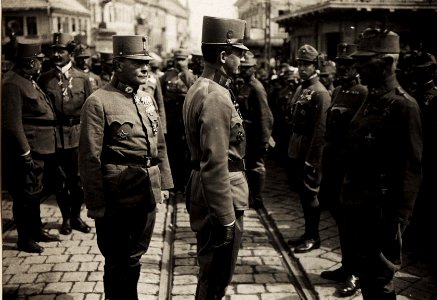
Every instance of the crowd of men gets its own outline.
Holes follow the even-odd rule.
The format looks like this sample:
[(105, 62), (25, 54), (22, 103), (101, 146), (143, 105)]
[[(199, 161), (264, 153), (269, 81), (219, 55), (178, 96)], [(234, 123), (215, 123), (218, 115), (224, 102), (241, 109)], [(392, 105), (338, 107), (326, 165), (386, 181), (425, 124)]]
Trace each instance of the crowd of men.
[(114, 35), (112, 52), (92, 53), (85, 36), (54, 33), (50, 53), (42, 54), (40, 44), (16, 43), (9, 68), (2, 77), (3, 163), (6, 187), (13, 197), (13, 212), (18, 234), (17, 246), (20, 251), (41, 253), (45, 250), (38, 242), (59, 241), (59, 237), (48, 233), (41, 222), (39, 204), (44, 195), (55, 194), (62, 217), (59, 233), (68, 236), (74, 229), (87, 234), (92, 228), (79, 217), (85, 203), (89, 217), (95, 219), (98, 247), (105, 258), (104, 277), (105, 299), (138, 299), (137, 286), (141, 266), (140, 259), (147, 250), (154, 227), (156, 204), (174, 196), (177, 201), (185, 201), (192, 230), (196, 232), (199, 269), (196, 299), (222, 299), (233, 275), (243, 232), (244, 210), (262, 208), (266, 169), (265, 159), (269, 152), (285, 165), (291, 188), (299, 195), (305, 222), (303, 235), (287, 241), (297, 254), (320, 248), (319, 222), (322, 209), (329, 210), (338, 226), (343, 263), (339, 269), (321, 272), (321, 277), (345, 283), (339, 291), (340, 296), (351, 296), (361, 287), (363, 299), (397, 299), (393, 279), (401, 264), (402, 234), (411, 221), (418, 239), (427, 238), (428, 219), (435, 206), (431, 201), (436, 195), (432, 185), (435, 180), (435, 145), (432, 141), (437, 129), (437, 89), (434, 85), (437, 65), (434, 57), (421, 48), (402, 56), (397, 33), (384, 29), (366, 29), (356, 44), (340, 43), (333, 61), (311, 45), (305, 44), (298, 49), (296, 67), (286, 63), (279, 65), (274, 75), (267, 79), (254, 55), (243, 43), (245, 22), (240, 20), (204, 17), (201, 53), (176, 48), (165, 70), (149, 56), (147, 37)]

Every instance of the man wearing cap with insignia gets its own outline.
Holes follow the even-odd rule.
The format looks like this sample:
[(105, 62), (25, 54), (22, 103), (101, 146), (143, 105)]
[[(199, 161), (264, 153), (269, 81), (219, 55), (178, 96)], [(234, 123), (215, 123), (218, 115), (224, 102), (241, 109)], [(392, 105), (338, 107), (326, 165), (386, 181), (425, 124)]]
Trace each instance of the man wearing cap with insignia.
[(337, 45), (337, 56), (335, 59), (337, 70), (337, 82), (340, 84), (333, 90), (331, 106), (328, 109), (326, 124), (325, 140), (326, 142), (323, 152), (322, 163), (322, 179), (318, 196), (322, 208), (329, 210), (336, 221), (338, 227), (342, 259), (340, 268), (322, 272), (321, 277), (329, 280), (333, 280), (341, 283), (343, 285), (337, 291), (340, 296), (345, 297), (353, 295), (359, 287), (357, 278), (354, 274), (353, 263), (353, 257), (350, 244), (354, 241), (344, 236), (347, 229), (344, 223), (343, 210), (339, 203), (339, 199), (344, 178), (344, 167), (343, 154), (345, 150), (348, 132), (350, 123), (353, 117), (367, 97), (367, 88), (360, 83), (359, 76), (355, 67), (355, 59), (350, 55), (358, 49), (356, 44), (341, 43)]
[(52, 55), (51, 60), (54, 66), (52, 70), (44, 73), (39, 77), (38, 82), (42, 89), (51, 100), (56, 112), (58, 123), (57, 151), (59, 166), (64, 175), (65, 182), (63, 182), (62, 187), (58, 192), (57, 199), (63, 220), (60, 230), (60, 234), (67, 235), (71, 234), (72, 229), (85, 233), (89, 233), (91, 229), (82, 219), (80, 215), (84, 201), (82, 188), (78, 168), (78, 150), (80, 127), (80, 113), (82, 106), (86, 99), (92, 92), (92, 86), (87, 75), (73, 66), (72, 61), (72, 55), (75, 48), (75, 44), (71, 35), (57, 32), (53, 34)]
[(59, 241), (58, 237), (43, 229), (40, 214), (40, 203), (45, 191), (43, 184), (48, 174), (53, 175), (57, 169), (55, 160), (56, 144), (56, 118), (54, 109), (51, 102), (34, 80), (38, 77), (41, 67), (42, 59), (45, 55), (41, 53), (41, 44), (31, 44), (17, 43), (17, 55), (18, 59), (13, 69), (4, 74), (2, 85), (2, 115), (4, 164), (9, 165), (4, 175), (11, 181), (7, 187), (13, 198), (13, 217), (17, 228), (18, 238), (17, 244), (18, 250), (33, 253), (42, 253), (45, 249), (37, 242), (46, 242)]
[(243, 118), (247, 139), (245, 159), (246, 173), (248, 181), (250, 193), (250, 206), (256, 209), (263, 206), (263, 202), (262, 193), (264, 189), (265, 181), (265, 171), (266, 173), (264, 158), (270, 146), (269, 142), (271, 138), (273, 123), (273, 116), (268, 103), (266, 90), (262, 84), (255, 76), (257, 62), (252, 52), (246, 51), (244, 55), (244, 59), (240, 65), (240, 73), (236, 76), (243, 79), (243, 84), (235, 93), (239, 108)]
[(180, 48), (174, 51), (174, 68), (168, 69), (160, 79), (164, 99), (164, 103), (166, 118), (166, 138), (168, 149), (168, 154), (175, 187), (173, 192), (175, 196), (181, 197), (184, 193), (185, 185), (188, 179), (189, 173), (189, 165), (188, 165), (186, 144), (182, 118), (182, 106), (187, 92), (189, 88), (194, 82), (196, 78), (192, 72), (188, 68), (188, 64), (189, 50)]
[(89, 217), (95, 219), (98, 247), (105, 258), (104, 273), (104, 285), (105, 299), (138, 299), (137, 287), (141, 269), (140, 257), (147, 252), (152, 237), (156, 214), (156, 203), (161, 203), (169, 197), (169, 191), (173, 186), (172, 177), (167, 156), (165, 140), (155, 102), (150, 95), (138, 88), (147, 82), (148, 74), (148, 63), (152, 59), (148, 52), (147, 37), (139, 35), (113, 35), (114, 74), (111, 82), (91, 95), (83, 106), (81, 117), (81, 131), (79, 149), (79, 163)]
[(89, 60), (91, 56), (91, 52), (87, 43), (87, 36), (83, 34), (79, 34), (74, 37), (74, 41), (76, 45), (73, 53), (74, 61), (74, 66), (85, 73), (89, 76), (89, 80), (92, 86), (92, 91), (94, 91), (101, 87), (101, 80), (99, 76), (91, 71), (89, 64)]
[(334, 83), (336, 79), (336, 64), (335, 62), (330, 60), (325, 57), (324, 58), (321, 62), (321, 66), (319, 68), (319, 75), (320, 81), (326, 88), (330, 94), (331, 96), (333, 91), (335, 88)]
[(101, 51), (100, 54), (100, 58), (101, 68), (102, 70), (100, 74), (100, 78), (102, 83), (102, 87), (104, 86), (110, 82), (113, 75), (113, 55), (112, 50), (110, 51)]
[(205, 66), (201, 75), (188, 91), (183, 108), (183, 117), (189, 150), (191, 157), (192, 170), (186, 193), (187, 207), (190, 217), (191, 228), (196, 233), (197, 243), (197, 255), (199, 266), (198, 282), (195, 299), (223, 299), (234, 272), (243, 232), (243, 216), (248, 207), (249, 190), (245, 175), (243, 158), (245, 154), (246, 140), (242, 117), (230, 92), (230, 86), (232, 79), (238, 71), (243, 54), (248, 48), (242, 44), (246, 25), (245, 21), (237, 19), (227, 19), (204, 16), (202, 32), (202, 51), (205, 62)]
[(326, 114), (331, 101), (330, 94), (320, 81), (317, 72), (318, 62), (320, 58), (317, 50), (310, 45), (306, 44), (298, 48), (297, 61), (299, 75), (302, 81), (288, 105), (289, 109), (289, 118), (291, 122), (292, 132), (289, 140), (288, 153), (289, 162), (287, 166), (291, 185), (299, 195), (304, 215), (305, 223), (304, 234), (296, 239), (292, 239), (287, 242), (294, 247), (294, 253), (305, 253), (320, 247), (319, 225), (321, 212), (318, 199), (318, 195), (321, 178), (321, 164), (326, 122)]
[(415, 202), (421, 184), (422, 132), (420, 110), (416, 101), (398, 83), (395, 73), (400, 52), (399, 35), (386, 29), (368, 28), (362, 32), (357, 51), (351, 55), (357, 60), (356, 66), (363, 83), (368, 86), (368, 97), (353, 118), (350, 124), (344, 154), (345, 177), (340, 198), (340, 202), (344, 210), (344, 226), (348, 229), (346, 238), (354, 242), (350, 245), (353, 253), (354, 273), (359, 277), (363, 299), (397, 299), (393, 281), (395, 273), (401, 266), (402, 242), (402, 233), (410, 220)]
[(192, 69), (193, 74), (197, 77), (196, 78), (201, 75), (202, 72), (204, 67), (204, 62), (202, 54), (200, 50), (195, 50), (191, 52), (191, 56), (190, 61), (188, 66), (191, 71)]
[(417, 245), (418, 252), (422, 255), (430, 258), (434, 257), (433, 247), (423, 246), (423, 242), (429, 239), (430, 233), (437, 229), (437, 223), (435, 220), (436, 202), (437, 196), (435, 186), (437, 179), (436, 173), (437, 165), (437, 149), (435, 141), (437, 134), (437, 88), (433, 80), (437, 67), (436, 60), (434, 56), (420, 48), (411, 55), (411, 59), (412, 71), (409, 75), (409, 80), (415, 88), (412, 94), (417, 101), (421, 110), (423, 131), (423, 157), (422, 161), (423, 171), (423, 178), (420, 192), (415, 205), (411, 226), (408, 237), (413, 247)]

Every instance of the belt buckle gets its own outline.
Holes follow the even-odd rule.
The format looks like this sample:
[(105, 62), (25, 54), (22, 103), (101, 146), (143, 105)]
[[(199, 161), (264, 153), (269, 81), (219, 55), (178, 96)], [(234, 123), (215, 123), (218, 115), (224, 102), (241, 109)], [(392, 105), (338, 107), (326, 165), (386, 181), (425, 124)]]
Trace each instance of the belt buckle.
[(149, 168), (150, 166), (151, 168), (151, 157), (144, 157), (145, 159), (145, 166)]

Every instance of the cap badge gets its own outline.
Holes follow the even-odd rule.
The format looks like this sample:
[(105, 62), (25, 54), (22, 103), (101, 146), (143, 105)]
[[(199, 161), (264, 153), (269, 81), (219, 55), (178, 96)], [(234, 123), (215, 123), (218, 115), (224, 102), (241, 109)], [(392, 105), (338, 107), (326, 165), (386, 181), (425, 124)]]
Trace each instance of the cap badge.
[(146, 50), (147, 48), (147, 39), (143, 36), (142, 40), (143, 42), (143, 50)]
[(125, 91), (128, 95), (129, 94), (133, 93), (133, 88), (129, 86), (126, 86)]
[(233, 38), (234, 34), (232, 30), (229, 30), (227, 33), (227, 37), (226, 41), (227, 43), (231, 43), (232, 42), (231, 39)]

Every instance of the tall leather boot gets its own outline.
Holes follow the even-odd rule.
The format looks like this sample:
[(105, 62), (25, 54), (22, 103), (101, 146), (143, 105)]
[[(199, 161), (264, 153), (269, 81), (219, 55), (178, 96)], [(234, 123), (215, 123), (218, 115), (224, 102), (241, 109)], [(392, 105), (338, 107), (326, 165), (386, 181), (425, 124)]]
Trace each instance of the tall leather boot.
[(64, 188), (64, 189), (59, 192), (56, 194), (56, 198), (63, 220), (60, 230), (60, 233), (64, 235), (68, 235), (72, 232), (70, 220), (71, 218), (71, 213), (70, 196), (67, 189)]
[(141, 266), (139, 265), (140, 266), (130, 267), (127, 274), (126, 299), (129, 300), (138, 300), (138, 294), (137, 290), (138, 282), (140, 275)]
[(255, 171), (249, 170), (246, 174), (247, 176), (250, 194), (250, 207), (255, 208), (255, 209), (263, 207), (263, 202), (262, 193), (264, 189), (265, 185), (265, 173), (260, 173)]
[(91, 231), (91, 227), (86, 224), (82, 219), (80, 215), (84, 201), (83, 189), (79, 189), (73, 193), (71, 193), (71, 217), (70, 221), (71, 225), (71, 228), (82, 232), (84, 233), (88, 233)]
[(311, 251), (311, 250), (320, 248), (320, 244), (319, 227), (321, 211), (319, 206), (313, 207), (306, 203), (303, 208), (305, 223), (305, 235), (304, 233), (305, 238), (303, 242), (294, 249), (294, 253), (305, 253)]

